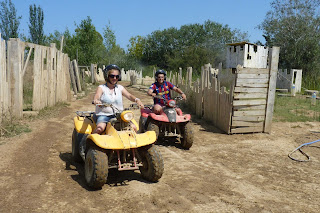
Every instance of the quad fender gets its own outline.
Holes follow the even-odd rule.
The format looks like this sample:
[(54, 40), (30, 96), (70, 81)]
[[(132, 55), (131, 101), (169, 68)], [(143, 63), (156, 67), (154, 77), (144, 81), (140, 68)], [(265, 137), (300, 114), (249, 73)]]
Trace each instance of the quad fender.
[(181, 109), (180, 108), (176, 108), (176, 111), (179, 116), (182, 116), (183, 114)]
[(169, 122), (169, 120), (165, 113), (163, 113), (159, 115), (158, 115), (154, 113), (150, 113), (149, 116), (153, 119), (157, 121), (168, 122)]
[[(150, 116), (153, 119), (157, 121), (165, 122), (169, 122), (169, 119), (168, 118), (164, 113), (160, 115), (158, 115), (154, 113), (150, 113), (149, 117)], [(184, 115), (177, 115), (176, 118), (175, 123), (180, 123), (190, 121), (191, 117), (191, 115), (190, 114), (186, 114)]]
[(142, 108), (141, 111), (141, 116), (147, 118), (152, 111), (150, 109), (146, 108)]
[(94, 129), (96, 128), (96, 124), (94, 123), (93, 119), (91, 120), (85, 117), (76, 116), (75, 118), (74, 116), (74, 124), (75, 128), (78, 133), (87, 134), (91, 134)]
[(137, 130), (138, 132), (139, 130), (139, 125), (134, 118), (133, 120), (132, 118), (131, 122), (136, 126)]
[(191, 115), (189, 114), (184, 114), (186, 115), (177, 116), (176, 121), (178, 123), (186, 122), (190, 121), (191, 117)]
[(117, 131), (109, 122), (107, 125), (106, 131), (106, 135), (94, 134), (90, 134), (87, 138), (87, 140), (91, 140), (93, 142), (98, 146), (104, 149), (113, 149), (117, 150), (122, 149), (127, 149), (140, 147), (148, 145), (154, 143), (156, 140), (156, 135), (154, 131), (148, 131), (144, 133), (140, 134), (138, 134), (133, 131)]

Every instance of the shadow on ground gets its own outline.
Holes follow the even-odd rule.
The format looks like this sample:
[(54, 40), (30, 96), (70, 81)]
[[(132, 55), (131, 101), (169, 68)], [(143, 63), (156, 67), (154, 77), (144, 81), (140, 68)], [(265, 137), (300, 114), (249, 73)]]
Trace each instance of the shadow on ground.
[[(111, 187), (124, 186), (128, 185), (129, 181), (135, 180), (149, 184), (151, 184), (151, 182), (146, 181), (141, 177), (139, 172), (137, 171), (121, 171), (121, 172), (116, 169), (109, 169), (108, 177), (105, 183)], [(85, 180), (84, 163), (78, 163), (73, 160), (72, 155), (69, 151), (65, 153), (60, 153), (59, 155), (60, 159), (66, 163), (65, 166), (66, 164), (65, 170), (73, 170), (78, 172), (78, 174), (76, 175), (71, 175), (71, 178), (75, 181), (81, 186), (85, 189), (89, 191), (96, 191), (96, 189), (93, 189), (88, 186)]]

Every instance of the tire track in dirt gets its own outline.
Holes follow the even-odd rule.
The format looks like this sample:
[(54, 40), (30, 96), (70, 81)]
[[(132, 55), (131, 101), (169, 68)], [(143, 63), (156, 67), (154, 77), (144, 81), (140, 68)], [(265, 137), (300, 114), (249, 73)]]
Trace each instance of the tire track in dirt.
[[(307, 148), (313, 160), (307, 163), (298, 163), (291, 160), (287, 157), (288, 152), (299, 145), (317, 139), (318, 134), (310, 134), (309, 130), (318, 127), (320, 123), (273, 123), (272, 134), (260, 134), (226, 135), (207, 123), (195, 117), (193, 122), (195, 140), (194, 145), (188, 150), (183, 150), (173, 141), (160, 141), (158, 146), (164, 159), (164, 174), (158, 183), (150, 183), (143, 180), (138, 171), (116, 172), (110, 172), (107, 183), (101, 190), (93, 191), (86, 186), (84, 178), (83, 165), (74, 163), (71, 156), (71, 136), (73, 129), (73, 118), (76, 110), (94, 110), (94, 106), (90, 104), (93, 96), (93, 92), (85, 98), (74, 102), (68, 107), (62, 110), (58, 116), (34, 122), (33, 132), (9, 139), (0, 146), (0, 156), (2, 173), (0, 173), (0, 212), (316, 212), (319, 208), (320, 195), (319, 170), (319, 154), (317, 149)], [(136, 95), (146, 104), (152, 103), (152, 99), (143, 92), (127, 87), (129, 91)], [(134, 110), (137, 121), (140, 115), (139, 110)], [(125, 107), (129, 105), (129, 101), (124, 98)]]

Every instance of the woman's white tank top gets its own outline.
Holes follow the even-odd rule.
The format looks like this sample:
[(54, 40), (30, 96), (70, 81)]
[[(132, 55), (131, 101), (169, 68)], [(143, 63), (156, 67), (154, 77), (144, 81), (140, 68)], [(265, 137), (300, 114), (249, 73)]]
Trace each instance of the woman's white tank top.
[[(99, 87), (101, 87), (103, 91), (103, 92), (100, 99), (102, 103), (112, 104), (114, 106), (121, 111), (123, 110), (122, 91), (124, 87), (121, 85), (115, 85), (117, 86), (113, 89), (115, 90), (110, 90), (105, 84), (103, 85), (99, 85)], [(111, 107), (102, 107), (96, 106), (96, 115), (105, 115), (107, 116), (112, 115), (115, 113)]]

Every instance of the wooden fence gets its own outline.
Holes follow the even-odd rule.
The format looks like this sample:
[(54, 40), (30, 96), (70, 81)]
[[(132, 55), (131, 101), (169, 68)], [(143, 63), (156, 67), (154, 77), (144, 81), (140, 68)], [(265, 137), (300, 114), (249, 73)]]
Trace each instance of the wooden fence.
[(33, 58), (33, 66), (32, 70), (33, 76), (33, 86), (32, 109), (34, 111), (40, 110), (47, 106), (54, 106), (57, 102), (70, 101), (71, 99), (70, 86), (70, 60), (68, 56), (57, 49), (53, 43), (50, 47), (24, 42), (17, 38), (7, 41), (7, 46), (5, 41), (0, 40), (0, 123), (6, 116), (6, 119), (13, 117), (18, 118), (22, 118), (23, 114), (23, 78), (26, 72), (30, 58)]
[(220, 129), (229, 134), (236, 133), (270, 132), (272, 120), (275, 96), (276, 82), (278, 66), (279, 52), (279, 47), (269, 48), (269, 64), (267, 69), (245, 68), (238, 66), (234, 73), (235, 77), (235, 81), (230, 86), (229, 92), (225, 87), (220, 87), (220, 83), (215, 76), (214, 72), (211, 67), (207, 65), (202, 68), (201, 77), (196, 82), (192, 82), (192, 68), (188, 67), (185, 79), (182, 76), (182, 70), (176, 75), (170, 73), (167, 79), (181, 88), (188, 95), (187, 103), (197, 115), (209, 121)]

